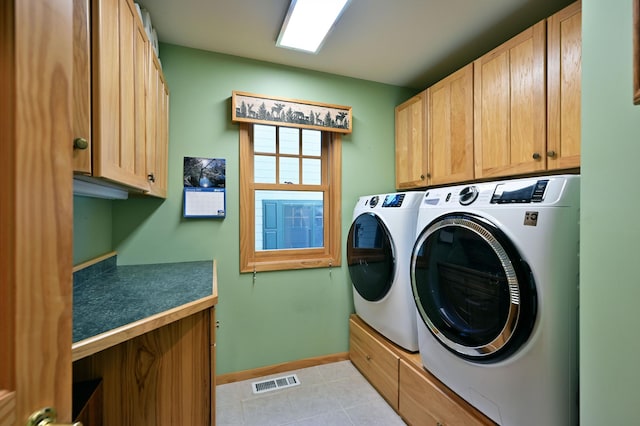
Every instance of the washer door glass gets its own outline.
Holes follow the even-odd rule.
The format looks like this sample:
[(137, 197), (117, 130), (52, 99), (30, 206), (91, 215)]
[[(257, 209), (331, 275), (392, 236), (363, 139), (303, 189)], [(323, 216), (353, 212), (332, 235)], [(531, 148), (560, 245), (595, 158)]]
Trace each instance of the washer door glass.
[(488, 221), (470, 214), (450, 214), (437, 219), (422, 231), (415, 243), (411, 263), (411, 278), (413, 294), (420, 317), (438, 341), (451, 351), (464, 358), (479, 361), (495, 362), (514, 352), (528, 337), (533, 327), (537, 307), (535, 287), (529, 267), (522, 259), (513, 245), (501, 231)]
[(378, 301), (386, 295), (391, 287), (395, 273), (395, 257), (391, 237), (388, 230), (382, 221), (377, 215), (370, 213), (365, 213), (358, 216), (351, 225), (347, 240), (347, 260), (349, 272), (353, 285), (360, 296), (369, 301)]

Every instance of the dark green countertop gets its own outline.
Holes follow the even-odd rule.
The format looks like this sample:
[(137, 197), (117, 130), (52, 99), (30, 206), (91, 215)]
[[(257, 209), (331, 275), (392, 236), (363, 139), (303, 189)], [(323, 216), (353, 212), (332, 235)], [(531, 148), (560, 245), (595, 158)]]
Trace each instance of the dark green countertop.
[(87, 268), (74, 272), (73, 305), (73, 343), (77, 342), (197, 300), (212, 295), (213, 281), (213, 261), (202, 261), (122, 266), (116, 266), (116, 255)]

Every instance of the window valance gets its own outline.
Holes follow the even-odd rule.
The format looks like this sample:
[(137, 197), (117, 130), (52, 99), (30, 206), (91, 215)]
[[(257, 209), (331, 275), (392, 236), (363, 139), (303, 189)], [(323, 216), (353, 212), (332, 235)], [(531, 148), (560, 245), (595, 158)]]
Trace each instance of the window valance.
[(232, 91), (232, 121), (276, 125), (299, 128), (304, 128), (343, 133), (352, 133), (352, 110), (351, 106), (345, 106), (308, 101), (261, 95), (237, 91)]

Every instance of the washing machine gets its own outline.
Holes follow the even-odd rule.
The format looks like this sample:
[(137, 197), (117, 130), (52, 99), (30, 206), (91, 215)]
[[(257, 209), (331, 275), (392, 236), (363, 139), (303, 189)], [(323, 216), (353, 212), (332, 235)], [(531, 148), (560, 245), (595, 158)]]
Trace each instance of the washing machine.
[(352, 283), (355, 310), (360, 318), (392, 342), (409, 351), (414, 352), (418, 350), (416, 319), (409, 274), (411, 252), (415, 238), (415, 232), (418, 208), (425, 192), (405, 192), (386, 194), (361, 196), (354, 208), (353, 217), (346, 244), (348, 269)]
[(416, 239), (412, 252), (410, 274), (417, 316), (419, 349), (424, 368), (498, 424), (509, 426), (565, 426), (578, 424), (578, 315), (579, 175), (556, 175), (552, 176), (514, 179), (433, 189), (425, 191), (417, 219)]

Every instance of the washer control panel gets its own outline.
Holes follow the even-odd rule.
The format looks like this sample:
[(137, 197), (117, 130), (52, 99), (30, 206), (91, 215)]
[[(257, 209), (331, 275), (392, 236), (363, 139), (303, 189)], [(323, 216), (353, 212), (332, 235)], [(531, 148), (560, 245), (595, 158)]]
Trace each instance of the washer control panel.
[(478, 190), (476, 186), (467, 186), (460, 191), (459, 196), (459, 203), (464, 206), (470, 205), (477, 199), (478, 195)]
[(491, 200), (491, 204), (522, 203), (540, 202), (543, 201), (546, 188), (549, 181), (548, 179), (544, 179), (544, 180), (509, 182), (497, 185)]

